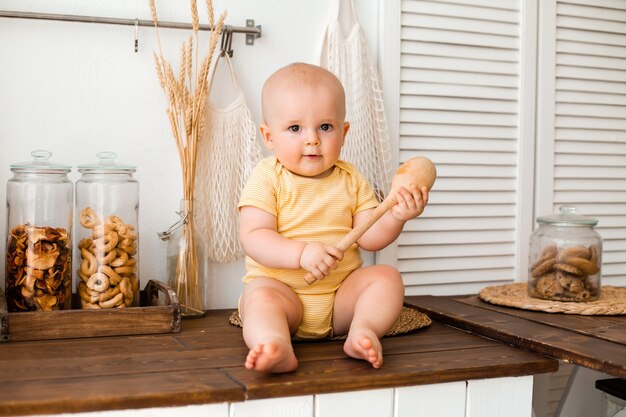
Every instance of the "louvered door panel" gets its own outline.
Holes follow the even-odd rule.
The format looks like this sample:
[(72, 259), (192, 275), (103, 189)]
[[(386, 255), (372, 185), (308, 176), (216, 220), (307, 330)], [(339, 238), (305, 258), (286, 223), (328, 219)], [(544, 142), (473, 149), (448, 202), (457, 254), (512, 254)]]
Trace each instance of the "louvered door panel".
[(520, 89), (520, 1), (468, 1), (454, 0), (445, 2), (429, 1), (402, 1), (402, 9), (399, 135), (400, 163), (418, 155), (427, 156), (436, 163), (438, 178), (426, 212), (419, 218), (408, 222), (398, 241), (398, 267), (404, 277), (407, 294), (454, 294), (475, 292), (489, 284), (510, 282), (516, 279), (516, 258), (518, 181)]
[(556, 1), (556, 26), (555, 83), (553, 211), (562, 205), (576, 205), (581, 213), (600, 219), (597, 229), (604, 239), (603, 274), (603, 284), (614, 285), (626, 285), (626, 1), (575, 0), (571, 1)]

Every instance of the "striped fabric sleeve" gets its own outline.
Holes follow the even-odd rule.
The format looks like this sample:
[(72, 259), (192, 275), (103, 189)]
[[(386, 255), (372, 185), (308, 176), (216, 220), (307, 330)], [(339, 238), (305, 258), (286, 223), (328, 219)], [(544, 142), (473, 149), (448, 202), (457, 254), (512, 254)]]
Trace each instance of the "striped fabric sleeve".
[(355, 183), (356, 195), (356, 208), (355, 206), (354, 214), (367, 209), (375, 208), (379, 203), (375, 195), (374, 189), (362, 173), (358, 170), (354, 169), (352, 176)]
[(275, 216), (277, 215), (277, 190), (278, 184), (275, 164), (271, 164), (270, 157), (259, 163), (253, 170), (242, 192), (240, 200), (238, 205), (238, 209), (244, 206), (251, 206), (259, 208)]

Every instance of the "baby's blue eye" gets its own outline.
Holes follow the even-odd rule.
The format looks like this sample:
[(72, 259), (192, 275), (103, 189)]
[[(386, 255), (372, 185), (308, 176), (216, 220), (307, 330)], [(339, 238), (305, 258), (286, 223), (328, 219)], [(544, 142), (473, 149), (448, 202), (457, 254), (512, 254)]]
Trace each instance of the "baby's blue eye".
[(295, 125), (288, 127), (288, 130), (295, 133), (299, 131), (300, 131), (300, 126), (296, 125)]
[(322, 131), (326, 132), (331, 130), (332, 129), (332, 125), (330, 124), (322, 124), (320, 128)]

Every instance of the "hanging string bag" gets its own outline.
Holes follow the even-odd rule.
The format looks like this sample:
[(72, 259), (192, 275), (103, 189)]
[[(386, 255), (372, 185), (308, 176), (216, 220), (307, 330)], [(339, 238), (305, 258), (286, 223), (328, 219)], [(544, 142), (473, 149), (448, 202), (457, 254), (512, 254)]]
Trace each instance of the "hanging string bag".
[(198, 149), (195, 196), (196, 200), (196, 227), (207, 250), (208, 260), (215, 262), (229, 262), (239, 259), (243, 256), (243, 250), (239, 241), (237, 204), (242, 190), (252, 169), (262, 159), (262, 152), (256, 137), (256, 127), (236, 77), (228, 51), (223, 50), (212, 73), (212, 83), (219, 61), (225, 61), (236, 95), (234, 101), (223, 107), (218, 107), (209, 102), (207, 109), (207, 127)]
[[(371, 60), (364, 32), (357, 19), (352, 0), (331, 0), (330, 20), (325, 33), (320, 60), (320, 65), (335, 74), (343, 84), (346, 94), (346, 120), (350, 122), (350, 128), (340, 158), (354, 164), (361, 171), (374, 187), (380, 202), (388, 192), (392, 176), (389, 138), (382, 94), (376, 70)], [(349, 27), (344, 37), (341, 21), (346, 21)]]

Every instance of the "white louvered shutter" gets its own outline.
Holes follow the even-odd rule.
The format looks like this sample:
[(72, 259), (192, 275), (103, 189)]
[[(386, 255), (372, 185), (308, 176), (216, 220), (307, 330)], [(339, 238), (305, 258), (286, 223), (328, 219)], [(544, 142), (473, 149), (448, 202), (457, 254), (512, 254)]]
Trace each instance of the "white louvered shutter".
[(530, 230), (531, 209), (522, 213), (522, 201), (533, 196), (520, 195), (532, 180), (532, 160), (523, 155), (533, 149), (523, 147), (522, 134), (532, 145), (533, 131), (525, 132), (522, 97), (532, 99), (534, 87), (523, 93), (524, 58), (522, 29), (525, 3), (536, 8), (534, 1), (489, 0), (408, 1), (401, 2), (399, 146), (399, 163), (418, 155), (428, 156), (437, 165), (438, 177), (425, 213), (417, 219), (408, 222), (397, 243), (397, 266), (404, 278), (407, 294), (454, 294), (475, 293), (486, 285), (499, 284), (520, 280), (519, 267), (527, 265), (519, 258), (526, 256), (527, 239), (521, 239), (520, 224)]
[(544, 60), (539, 62), (544, 71), (540, 72), (538, 120), (539, 131), (537, 185), (537, 214), (542, 215), (556, 212), (561, 205), (575, 205), (580, 213), (599, 218), (597, 230), (604, 238), (603, 265), (603, 285), (626, 285), (626, 0), (594, 0), (548, 1), (541, 0), (541, 12), (547, 22), (552, 22), (554, 30), (547, 30), (540, 48)]

